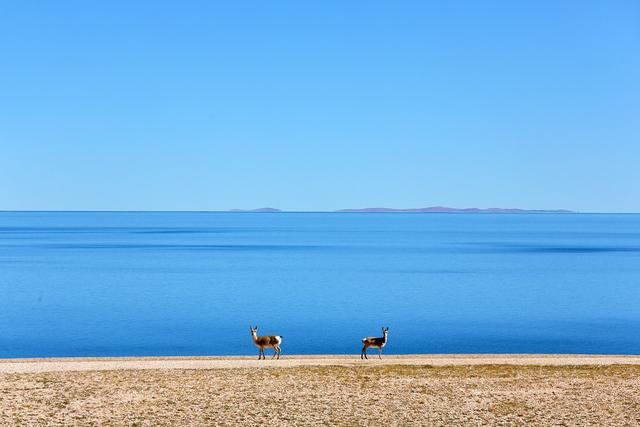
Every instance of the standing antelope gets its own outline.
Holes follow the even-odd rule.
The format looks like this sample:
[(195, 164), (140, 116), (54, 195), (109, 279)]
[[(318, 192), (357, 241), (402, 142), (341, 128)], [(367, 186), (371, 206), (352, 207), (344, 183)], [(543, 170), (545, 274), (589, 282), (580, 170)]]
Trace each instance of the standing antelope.
[(382, 327), (383, 337), (367, 337), (362, 340), (363, 346), (361, 354), (361, 359), (368, 359), (366, 351), (370, 347), (379, 348), (379, 358), (381, 359), (382, 348), (386, 345), (388, 337), (388, 333), (389, 327)]
[(250, 329), (254, 345), (259, 348), (259, 359), (266, 359), (264, 352), (265, 348), (273, 348), (275, 352), (272, 359), (277, 356), (279, 360), (281, 351), (280, 346), (282, 340), (282, 336), (257, 336), (258, 326), (252, 327), (250, 325)]

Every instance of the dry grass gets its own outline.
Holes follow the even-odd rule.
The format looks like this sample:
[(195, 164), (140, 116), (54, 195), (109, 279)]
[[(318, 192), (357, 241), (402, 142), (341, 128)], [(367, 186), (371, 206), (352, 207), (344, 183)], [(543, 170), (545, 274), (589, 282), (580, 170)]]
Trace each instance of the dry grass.
[(497, 425), (640, 425), (640, 366), (523, 366), (489, 365), (444, 367), (387, 365), (351, 367), (306, 367), (259, 369), (169, 370), (144, 370), (85, 372), (18, 373), (0, 375), (0, 424), (5, 425), (306, 425)]

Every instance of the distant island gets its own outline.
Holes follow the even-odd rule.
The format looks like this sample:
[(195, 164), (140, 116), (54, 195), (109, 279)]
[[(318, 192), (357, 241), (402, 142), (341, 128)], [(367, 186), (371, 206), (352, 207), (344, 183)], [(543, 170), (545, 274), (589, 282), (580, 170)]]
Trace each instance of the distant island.
[(372, 208), (350, 209), (341, 209), (336, 212), (368, 212), (372, 213), (379, 212), (403, 212), (426, 213), (575, 213), (575, 211), (565, 210), (531, 210), (512, 208), (456, 208), (435, 206), (437, 207), (413, 208), (404, 209), (390, 208)]

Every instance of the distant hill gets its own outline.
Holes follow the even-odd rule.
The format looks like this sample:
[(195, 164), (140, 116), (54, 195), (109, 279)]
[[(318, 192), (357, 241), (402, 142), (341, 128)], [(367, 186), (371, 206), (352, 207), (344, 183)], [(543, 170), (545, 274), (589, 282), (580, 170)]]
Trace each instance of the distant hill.
[(428, 213), (575, 213), (574, 211), (566, 210), (531, 210), (512, 208), (455, 208), (435, 206), (437, 207), (413, 208), (406, 209), (388, 208), (372, 208), (350, 209), (342, 209), (336, 212), (403, 212)]
[(263, 208), (251, 209), (247, 210), (239, 209), (232, 209), (229, 211), (234, 212), (283, 212), (279, 209), (267, 207)]

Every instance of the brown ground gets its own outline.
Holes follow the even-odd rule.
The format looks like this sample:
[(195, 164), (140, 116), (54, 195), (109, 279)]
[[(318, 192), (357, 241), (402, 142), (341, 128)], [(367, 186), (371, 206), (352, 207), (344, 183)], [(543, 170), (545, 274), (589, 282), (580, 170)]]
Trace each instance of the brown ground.
[(523, 365), (470, 365), (444, 366), (365, 363), (360, 365), (336, 366), (313, 365), (260, 369), (243, 367), (211, 369), (147, 369), (0, 373), (0, 425), (328, 425), (496, 425), (640, 425), (640, 365), (541, 366)]
[(516, 354), (418, 354), (386, 355), (380, 360), (375, 351), (367, 361), (362, 361), (358, 355), (288, 355), (279, 360), (256, 360), (256, 356), (210, 356), (188, 357), (125, 357), (103, 358), (57, 358), (35, 359), (0, 359), (0, 373), (29, 373), (63, 371), (94, 371), (155, 369), (204, 369), (296, 367), (307, 366), (348, 366), (400, 364), (405, 365), (430, 365), (434, 366), (467, 365), (554, 365), (562, 366), (575, 365), (607, 365), (622, 364), (640, 365), (640, 355), (626, 355)]

